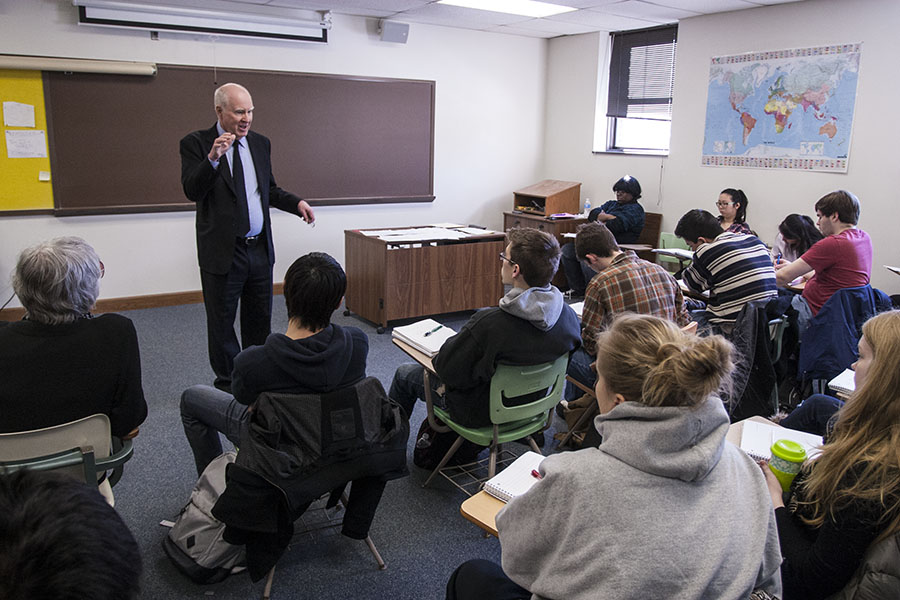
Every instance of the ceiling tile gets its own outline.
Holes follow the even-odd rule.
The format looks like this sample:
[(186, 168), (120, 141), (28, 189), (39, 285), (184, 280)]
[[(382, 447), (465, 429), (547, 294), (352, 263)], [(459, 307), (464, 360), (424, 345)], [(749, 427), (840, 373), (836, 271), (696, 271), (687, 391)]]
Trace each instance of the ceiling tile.
[(753, 8), (758, 6), (752, 2), (747, 0), (652, 0), (652, 3), (662, 6), (684, 10), (703, 14), (707, 14)]
[(547, 17), (549, 20), (565, 22), (594, 27), (598, 30), (607, 31), (615, 31), (651, 27), (658, 24), (652, 21), (614, 15), (588, 10), (580, 10), (578, 11)]
[(428, 21), (420, 21), (440, 24), (445, 23), (451, 26), (465, 26), (458, 23), (466, 22), (476, 24), (479, 30), (489, 26), (513, 24), (532, 19), (530, 17), (487, 11), (433, 3), (422, 7), (402, 12), (397, 18), (422, 19), (428, 19)]
[(651, 3), (638, 0), (627, 0), (603, 6), (592, 8), (593, 11), (623, 16), (652, 20), (661, 23), (671, 23), (683, 18), (698, 16), (700, 13)]

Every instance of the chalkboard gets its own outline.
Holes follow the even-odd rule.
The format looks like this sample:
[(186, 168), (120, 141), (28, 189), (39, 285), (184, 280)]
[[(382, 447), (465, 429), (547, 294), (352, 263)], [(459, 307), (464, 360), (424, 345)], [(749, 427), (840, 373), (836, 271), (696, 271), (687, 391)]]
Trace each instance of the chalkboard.
[(191, 131), (210, 127), (216, 122), (212, 92), (224, 82), (238, 82), (250, 90), (255, 108), (252, 129), (271, 138), (273, 173), (279, 186), (319, 205), (433, 201), (434, 81), (426, 81), (160, 65), (156, 77), (50, 72), (43, 73), (56, 215), (191, 210), (195, 206), (183, 196), (180, 183), (179, 140)]

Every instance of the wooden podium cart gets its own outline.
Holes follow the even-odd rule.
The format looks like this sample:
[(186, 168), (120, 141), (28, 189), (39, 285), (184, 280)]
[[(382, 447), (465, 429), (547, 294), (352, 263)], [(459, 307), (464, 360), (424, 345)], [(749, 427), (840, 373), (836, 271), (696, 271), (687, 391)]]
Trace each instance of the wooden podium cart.
[(499, 254), (505, 249), (505, 234), (491, 233), (455, 240), (439, 240), (424, 242), (388, 242), (377, 237), (364, 235), (360, 230), (345, 230), (345, 258), (348, 283), (345, 298), (346, 309), (379, 326), (377, 331), (382, 334), (389, 321), (494, 306), (504, 294), (500, 274)]

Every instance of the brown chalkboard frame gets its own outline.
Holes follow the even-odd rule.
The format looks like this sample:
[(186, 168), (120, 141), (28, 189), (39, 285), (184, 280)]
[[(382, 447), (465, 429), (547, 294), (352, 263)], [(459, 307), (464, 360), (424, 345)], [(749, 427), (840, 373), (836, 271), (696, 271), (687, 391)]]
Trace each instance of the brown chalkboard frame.
[(190, 131), (211, 127), (215, 122), (213, 90), (229, 80), (244, 84), (251, 92), (255, 107), (253, 130), (271, 138), (273, 172), (279, 185), (317, 205), (346, 205), (433, 201), (435, 81), (273, 71), (160, 65), (157, 77), (76, 73), (43, 73), (56, 215), (113, 214), (193, 210), (195, 205), (184, 197), (180, 184), (179, 140)]

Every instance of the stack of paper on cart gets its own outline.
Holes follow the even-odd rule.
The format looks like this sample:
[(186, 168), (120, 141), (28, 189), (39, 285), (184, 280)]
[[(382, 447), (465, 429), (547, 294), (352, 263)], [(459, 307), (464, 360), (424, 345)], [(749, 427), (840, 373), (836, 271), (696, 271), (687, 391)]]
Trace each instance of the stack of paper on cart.
[(430, 357), (436, 356), (444, 342), (457, 333), (454, 330), (431, 319), (426, 319), (412, 324), (393, 328), (392, 337), (398, 339)]

